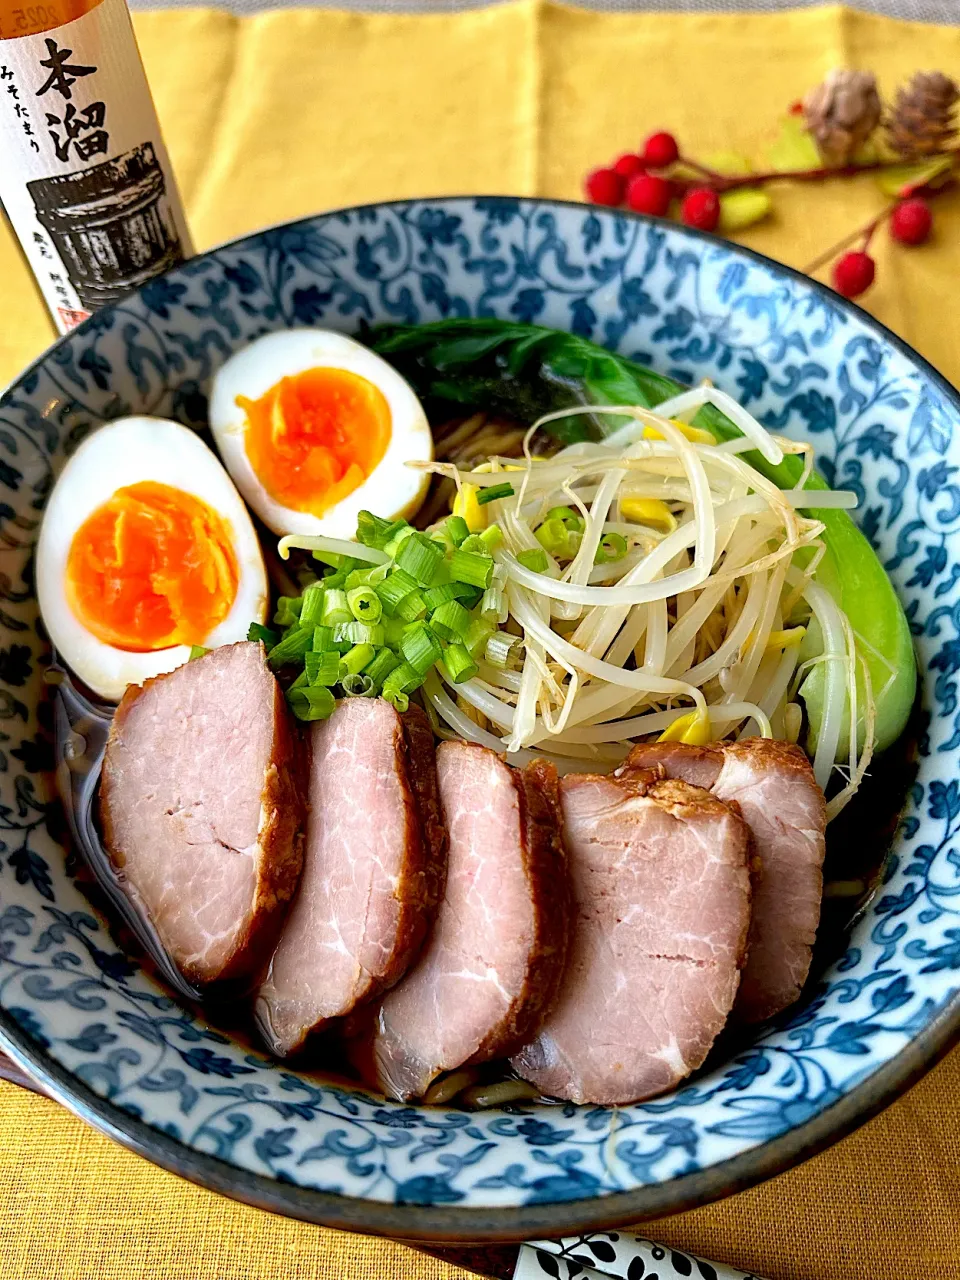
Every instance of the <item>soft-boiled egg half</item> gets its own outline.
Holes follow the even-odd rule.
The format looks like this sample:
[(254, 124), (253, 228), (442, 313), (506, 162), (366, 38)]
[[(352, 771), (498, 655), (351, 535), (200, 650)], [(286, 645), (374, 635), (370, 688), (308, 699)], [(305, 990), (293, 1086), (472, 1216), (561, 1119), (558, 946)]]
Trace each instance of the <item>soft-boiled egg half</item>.
[(422, 406), (408, 383), (382, 358), (352, 339), (333, 331), (298, 329), (264, 335), (234, 355), (216, 372), (209, 404), (210, 424), (223, 461), (247, 503), (273, 532), (355, 537), (358, 511), (367, 508), (386, 518), (412, 517), (424, 498), (429, 476), (405, 466), (406, 462), (432, 459), (432, 436)]
[(257, 536), (243, 502), (216, 456), (192, 430), (168, 420), (131, 416), (100, 428), (78, 448), (57, 480), (46, 507), (37, 548), (36, 573), (38, 602), (50, 639), (65, 663), (96, 693), (107, 699), (118, 700), (128, 685), (171, 670), (188, 660), (193, 645), (210, 647), (245, 639), (250, 622), (266, 618), (267, 582)]

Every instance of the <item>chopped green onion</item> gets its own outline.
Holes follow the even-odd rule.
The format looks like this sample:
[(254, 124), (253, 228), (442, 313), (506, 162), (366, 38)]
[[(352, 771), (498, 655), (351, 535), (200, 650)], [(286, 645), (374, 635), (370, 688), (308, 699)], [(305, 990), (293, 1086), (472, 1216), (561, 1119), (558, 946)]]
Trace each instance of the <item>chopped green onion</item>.
[(192, 645), (190, 651), (189, 660), (193, 660), (204, 656), (211, 651), (210, 649), (199, 645)]
[(333, 629), (328, 626), (321, 625), (314, 627), (313, 638), (311, 647), (314, 652), (325, 652), (331, 650), (334, 646)]
[(385, 520), (365, 510), (358, 512), (356, 537), (358, 542), (383, 551), (387, 543), (407, 524), (404, 520), (393, 521)]
[(548, 554), (561, 559), (571, 559), (575, 556), (580, 544), (581, 536), (579, 532), (570, 530), (562, 520), (556, 517), (549, 517), (535, 531), (535, 537)]
[(323, 625), (335, 627), (339, 624), (347, 623), (352, 620), (353, 615), (349, 607), (346, 593), (341, 589), (328, 589), (325, 593), (321, 621)]
[(359, 586), (347, 592), (347, 600), (350, 611), (357, 620), (373, 623), (378, 622), (381, 616), (383, 607), (379, 597), (373, 588), (366, 586)]
[(327, 719), (335, 708), (336, 700), (328, 688), (319, 685), (298, 688), (287, 692), (288, 701), (296, 717), (304, 722)]
[(546, 573), (548, 568), (548, 559), (545, 551), (540, 548), (521, 550), (517, 556), (519, 563), (532, 572), (541, 573)]
[(314, 627), (298, 627), (289, 629), (281, 640), (272, 648), (268, 656), (269, 665), (275, 668), (301, 660), (312, 644)]
[(360, 586), (374, 587), (377, 583), (383, 581), (392, 569), (392, 565), (387, 563), (382, 565), (353, 570), (347, 575), (344, 587), (348, 592)]
[(494, 629), (491, 624), (479, 618), (473, 617), (463, 641), (464, 645), (475, 659), (479, 658), (484, 653), (487, 642)]
[(393, 616), (399, 603), (408, 595), (417, 590), (417, 583), (409, 574), (400, 569), (395, 569), (383, 581), (377, 584), (374, 588), (383, 606), (384, 610), (389, 616)]
[(375, 658), (376, 651), (370, 643), (358, 643), (341, 659), (341, 669), (344, 675), (357, 675)]
[(570, 532), (582, 533), (585, 527), (583, 519), (579, 513), (569, 506), (557, 506), (549, 510), (546, 515), (547, 520), (556, 519), (561, 521)]
[(382, 648), (377, 654), (369, 666), (365, 668), (364, 674), (369, 677), (376, 689), (381, 688), (388, 675), (400, 665), (400, 658), (388, 648)]
[(376, 649), (383, 645), (385, 638), (385, 634), (383, 626), (379, 624), (370, 624), (355, 620), (339, 624), (334, 628), (334, 643), (348, 642), (352, 645), (371, 645)]
[(345, 676), (341, 683), (344, 691), (349, 696), (357, 696), (366, 697), (375, 696), (376, 690), (373, 682), (368, 675), (359, 673)]
[(382, 694), (383, 698), (392, 704), (397, 712), (402, 715), (409, 709), (409, 698), (407, 694), (398, 689), (387, 689), (385, 685)]
[(409, 708), (409, 695), (421, 686), (423, 679), (407, 662), (403, 662), (388, 675), (383, 685), (382, 696), (395, 707), (398, 712), (403, 713)]
[(460, 546), (469, 535), (469, 528), (464, 518), (458, 515), (451, 515), (445, 522), (444, 527), (445, 535), (455, 548)]
[(476, 662), (467, 649), (462, 643), (451, 643), (444, 652), (443, 664), (450, 682), (454, 684), (458, 684), (470, 679), (477, 674), (479, 668)]
[(319, 623), (322, 615), (325, 590), (324, 586), (318, 583), (314, 583), (307, 587), (303, 593), (300, 620), (301, 625), (315, 625)]
[(280, 637), (278, 632), (257, 622), (253, 622), (248, 629), (247, 637), (248, 641), (258, 641), (263, 643), (268, 653), (278, 641)]
[(482, 594), (481, 588), (462, 582), (449, 582), (432, 587), (423, 592), (423, 597), (428, 609), (432, 610), (450, 600), (458, 600), (468, 609), (472, 609), (480, 601)]
[(423, 618), (428, 610), (423, 595), (416, 590), (403, 598), (396, 609), (396, 617), (405, 623), (412, 622)]
[(482, 506), (494, 501), (509, 497), (514, 496), (515, 492), (513, 486), (508, 482), (497, 485), (481, 488), (477, 494), (477, 501), (478, 505)]
[(495, 583), (483, 593), (480, 608), (480, 616), (483, 621), (498, 625), (506, 621), (508, 614), (508, 610), (503, 589)]
[(467, 552), (487, 556), (492, 555), (484, 542), (480, 534), (471, 534), (461, 545), (460, 550)]
[(309, 685), (309, 679), (305, 669), (299, 673), (299, 674), (289, 687), (287, 691), (288, 695), (291, 691)]
[(395, 560), (398, 551), (404, 541), (409, 537), (413, 535), (416, 531), (411, 525), (404, 523), (390, 539), (384, 547), (382, 551)]
[(401, 641), (400, 650), (405, 660), (421, 677), (425, 676), (442, 656), (442, 647), (429, 626), (425, 623), (419, 623), (408, 631)]
[(503, 631), (496, 631), (487, 641), (484, 656), (487, 662), (499, 670), (505, 670), (514, 665), (522, 652), (523, 642), (519, 637)]
[(450, 561), (450, 571), (453, 579), (486, 589), (490, 584), (493, 573), (493, 561), (490, 557), (459, 549), (454, 551)]
[(412, 576), (421, 587), (428, 587), (434, 584), (436, 572), (445, 555), (445, 548), (421, 533), (415, 533), (402, 542), (396, 557), (397, 565)]
[(400, 618), (383, 618), (380, 624), (385, 634), (385, 642), (392, 650), (398, 650), (409, 625)]
[(461, 641), (471, 623), (471, 615), (457, 600), (450, 600), (443, 603), (436, 608), (430, 618), (430, 627), (441, 639), (449, 641)]
[(277, 602), (277, 609), (272, 621), (278, 626), (284, 628), (294, 625), (298, 622), (303, 601), (301, 597), (288, 597), (280, 596)]
[(489, 555), (498, 548), (503, 541), (503, 533), (499, 525), (495, 523), (490, 525), (478, 535), (484, 551)]
[(621, 560), (627, 553), (628, 545), (624, 536), (617, 532), (606, 532), (601, 538), (595, 556), (595, 564), (601, 564)]
[(341, 660), (337, 651), (332, 649), (321, 652), (312, 651), (305, 653), (305, 674), (310, 685), (332, 686), (339, 681), (340, 666)]

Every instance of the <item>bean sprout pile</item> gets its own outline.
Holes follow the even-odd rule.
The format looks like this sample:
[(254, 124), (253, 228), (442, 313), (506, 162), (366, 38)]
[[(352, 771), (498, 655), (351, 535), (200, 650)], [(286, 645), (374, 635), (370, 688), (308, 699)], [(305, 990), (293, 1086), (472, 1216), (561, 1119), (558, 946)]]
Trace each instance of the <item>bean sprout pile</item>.
[[(712, 387), (698, 387), (661, 404), (656, 412), (620, 405), (567, 409), (540, 418), (525, 435), (522, 458), (497, 454), (478, 467), (442, 461), (413, 464), (454, 481), (462, 504), (492, 486), (513, 491), (483, 504), (487, 520), (498, 523), (504, 538), (494, 552), (496, 579), (505, 595), (501, 625), (517, 640), (499, 661), (481, 660), (476, 676), (453, 686), (438, 665), (423, 685), (424, 700), (439, 737), (461, 737), (505, 752), (512, 764), (546, 756), (562, 771), (610, 771), (624, 760), (633, 742), (658, 737), (698, 743), (757, 734), (796, 742), (804, 728), (801, 688), (810, 669), (823, 664), (822, 701), (813, 759), (814, 773), (824, 791), (838, 777), (843, 784), (828, 801), (831, 818), (852, 797), (867, 769), (873, 748), (873, 695), (851, 626), (832, 596), (815, 582), (824, 525), (808, 513), (812, 497), (803, 487), (814, 463), (811, 447), (770, 434), (732, 398)], [(576, 443), (547, 458), (532, 454), (531, 439), (548, 422), (575, 414), (610, 415), (623, 424), (600, 443)], [(802, 481), (793, 490), (780, 490), (742, 456), (753, 449), (775, 465), (788, 453), (805, 455)], [(723, 411), (744, 434), (720, 444), (688, 422), (708, 401)], [(853, 508), (857, 497), (846, 491), (817, 491), (816, 508)], [(559, 520), (573, 530), (566, 548), (543, 536), (544, 527)], [(842, 764), (834, 764), (839, 745), (849, 743)]]

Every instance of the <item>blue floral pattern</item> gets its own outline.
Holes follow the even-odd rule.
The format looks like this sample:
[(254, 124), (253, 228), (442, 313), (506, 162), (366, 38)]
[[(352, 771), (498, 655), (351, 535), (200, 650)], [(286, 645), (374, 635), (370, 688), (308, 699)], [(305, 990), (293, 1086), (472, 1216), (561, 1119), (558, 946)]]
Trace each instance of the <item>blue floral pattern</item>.
[[(303, 1187), (402, 1204), (489, 1206), (554, 1203), (603, 1196), (715, 1166), (819, 1115), (892, 1058), (957, 998), (960, 975), (960, 456), (957, 396), (856, 310), (763, 261), (681, 229), (575, 206), (492, 198), (400, 203), (331, 214), (265, 232), (198, 258), (93, 319), (42, 357), (0, 400), (0, 537), (6, 550), (0, 573), (0, 1010), (32, 1044), (117, 1108), (182, 1143), (244, 1170)], [(919, 649), (928, 719), (918, 775), (882, 888), (853, 931), (848, 948), (804, 1007), (760, 1033), (750, 1048), (667, 1097), (624, 1109), (520, 1105), (482, 1113), (400, 1106), (290, 1070), (222, 1034), (180, 1008), (120, 951), (73, 877), (49, 770), (48, 711), (40, 692), (45, 650), (31, 583), (31, 550), (51, 478), (84, 435), (103, 420), (132, 412), (168, 415), (201, 426), (210, 373), (234, 350), (268, 329), (317, 324), (355, 331), (365, 324), (491, 314), (567, 328), (617, 348), (685, 382), (709, 375), (775, 428), (814, 441), (824, 475), (861, 496), (859, 519), (901, 592)]]

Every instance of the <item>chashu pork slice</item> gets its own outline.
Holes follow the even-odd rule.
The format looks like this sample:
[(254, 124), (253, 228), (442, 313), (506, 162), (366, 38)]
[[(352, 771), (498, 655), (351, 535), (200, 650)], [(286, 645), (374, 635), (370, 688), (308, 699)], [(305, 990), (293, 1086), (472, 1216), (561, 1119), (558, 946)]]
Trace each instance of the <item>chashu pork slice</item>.
[(825, 800), (802, 748), (777, 740), (752, 738), (700, 747), (676, 743), (654, 743), (635, 746), (624, 769), (643, 769), (659, 762), (668, 775), (706, 788), (723, 801), (736, 801), (752, 833), (760, 874), (755, 889), (747, 958), (734, 1011), (742, 1021), (758, 1021), (773, 1015), (797, 1000), (808, 974), (820, 916), (826, 820)]
[(565, 962), (569, 924), (568, 873), (560, 829), (556, 771), (539, 761), (522, 770), (512, 768), (490, 749), (460, 740), (440, 744), (437, 761), (441, 800), (450, 840), (447, 882), (434, 929), (417, 965), (384, 999), (376, 1015), (371, 1048), (377, 1082), (387, 1095), (402, 1100), (420, 1098), (440, 1073), (509, 1054), (533, 1035), (556, 997)]
[(264, 971), (301, 872), (304, 811), (297, 769), (297, 737), (282, 693), (270, 670), (261, 644), (246, 642), (221, 647), (171, 672), (128, 688), (115, 714), (103, 763), (100, 800), (104, 844), (129, 897), (152, 922), (168, 954), (190, 982), (203, 986), (222, 981), (255, 982)]
[(580, 1103), (622, 1105), (668, 1091), (702, 1063), (731, 1010), (736, 993), (750, 918), (749, 835), (740, 815), (701, 789), (663, 778), (659, 770), (622, 778), (570, 774), (560, 782), (564, 835), (569, 853), (576, 914), (571, 952), (558, 1002), (535, 1037), (512, 1058), (513, 1069), (547, 1094)]
[(446, 837), (439, 811), (433, 734), (423, 711), (413, 706), (402, 718), (386, 700), (354, 697), (342, 700), (330, 718), (312, 725), (304, 867), (300, 888), (256, 1002), (256, 1020), (269, 1047), (282, 1057), (302, 1049), (308, 1037), (397, 982), (418, 951), (436, 911), (445, 873)]

